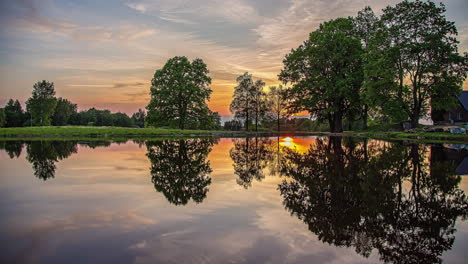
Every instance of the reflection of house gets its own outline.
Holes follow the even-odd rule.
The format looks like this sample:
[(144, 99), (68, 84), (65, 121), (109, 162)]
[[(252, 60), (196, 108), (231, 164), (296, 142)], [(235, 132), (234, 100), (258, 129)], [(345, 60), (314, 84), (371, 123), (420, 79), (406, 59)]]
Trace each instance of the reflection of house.
[(468, 175), (468, 157), (465, 157), (464, 159), (459, 165), (456, 169), (456, 175)]
[(450, 167), (450, 171), (455, 172), (456, 175), (468, 175), (468, 146), (461, 144), (446, 144), (442, 145), (433, 145), (431, 148), (431, 164), (433, 165), (439, 163), (444, 163)]
[(432, 118), (435, 124), (464, 124), (468, 123), (468, 91), (462, 91), (461, 95), (458, 98), (457, 107), (444, 111), (432, 111)]

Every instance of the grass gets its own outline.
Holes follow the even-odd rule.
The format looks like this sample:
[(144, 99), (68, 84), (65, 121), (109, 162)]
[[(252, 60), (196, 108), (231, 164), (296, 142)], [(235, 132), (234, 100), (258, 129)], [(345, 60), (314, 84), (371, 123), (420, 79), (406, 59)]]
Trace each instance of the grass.
[(151, 128), (137, 128), (115, 127), (97, 127), (75, 126), (62, 126), (55, 127), (49, 126), (51, 127), (28, 127), (6, 128), (0, 128), (0, 137), (123, 137), (139, 137), (162, 136), (171, 136), (210, 135), (211, 135), (217, 131), (203, 130), (187, 130), (173, 129)]
[[(5, 140), (11, 139), (12, 140), (20, 138), (37, 139), (88, 139), (92, 138), (103, 139), (109, 138), (116, 139), (146, 138), (157, 137), (186, 137), (209, 136), (231, 137), (246, 136), (254, 136), (256, 132), (234, 131), (193, 130), (168, 129), (158, 128), (135, 128), (113, 127), (98, 127), (76, 126), (51, 127), (29, 127), (7, 128), (0, 128), (0, 139)], [(343, 135), (356, 136), (362, 136), (374, 138), (384, 138), (398, 140), (419, 140), (444, 141), (468, 143), (468, 135), (464, 134), (457, 134), (430, 132), (417, 132), (413, 133), (401, 132), (394, 132), (374, 131), (346, 131)], [(291, 135), (321, 135), (323, 136), (334, 135), (334, 133), (320, 132), (283, 132), (280, 134)], [(276, 132), (259, 132), (260, 136), (275, 136)]]
[(344, 133), (353, 134), (358, 134), (376, 138), (386, 138), (406, 140), (410, 139), (412, 140), (416, 139), (423, 140), (448, 140), (452, 141), (455, 140), (461, 142), (468, 143), (468, 134), (453, 134), (446, 132), (416, 132), (412, 133), (406, 132), (398, 132), (376, 131), (347, 131)]

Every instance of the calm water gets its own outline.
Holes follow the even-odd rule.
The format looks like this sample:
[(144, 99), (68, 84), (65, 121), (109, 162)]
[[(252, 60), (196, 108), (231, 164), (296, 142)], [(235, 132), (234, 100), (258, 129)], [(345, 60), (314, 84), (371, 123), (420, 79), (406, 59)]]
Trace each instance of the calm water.
[(306, 138), (263, 138), (163, 140), (111, 142), (62, 141), (0, 142), (0, 263), (377, 263), (381, 262), (404, 263), (465, 263), (468, 258), (468, 206), (466, 194), (468, 190), (468, 150), (464, 145), (430, 145), (347, 138)]

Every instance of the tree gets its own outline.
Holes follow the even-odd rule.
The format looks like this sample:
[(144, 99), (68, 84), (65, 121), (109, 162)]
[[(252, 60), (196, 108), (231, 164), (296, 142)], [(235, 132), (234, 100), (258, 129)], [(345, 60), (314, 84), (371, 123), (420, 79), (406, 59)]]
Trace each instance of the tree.
[(25, 120), (24, 119), (25, 114), (19, 101), (17, 100), (9, 99), (4, 109), (5, 113), (6, 122), (5, 126), (8, 127), (19, 127), (23, 126)]
[(238, 76), (236, 80), (238, 84), (234, 89), (233, 99), (230, 105), (230, 110), (234, 115), (235, 119), (245, 119), (245, 127), (247, 131), (251, 116), (254, 113), (255, 101), (253, 94), (254, 89), (255, 89), (253, 80), (252, 75), (246, 72), (242, 75)]
[(432, 2), (410, 1), (405, 0), (393, 7), (389, 6), (383, 10), (383, 14), (381, 18), (381, 31), (373, 42), (371, 53), (369, 56), (370, 64), (366, 69), (366, 84), (376, 91), (375, 94), (390, 103), (384, 105), (384, 112), (393, 114), (393, 118), (401, 121), (410, 120), (412, 128), (417, 127), (420, 118), (428, 113), (430, 105), (436, 110), (446, 108), (454, 104), (456, 96), (461, 92), (461, 84), (466, 77), (468, 66), (468, 55), (461, 56), (458, 52), (457, 30), (453, 22), (447, 21), (444, 14), (446, 10), (442, 3), (438, 6)]
[(332, 132), (343, 132), (343, 118), (352, 114), (359, 110), (360, 101), (359, 92), (362, 85), (363, 76), (362, 63), (362, 46), (359, 39), (355, 36), (351, 19), (339, 18), (321, 24), (318, 30), (311, 33), (309, 39), (285, 57), (284, 66), (278, 78), (285, 84), (289, 82), (293, 85), (289, 93), (291, 101), (291, 110), (297, 112), (305, 110), (320, 121), (328, 120)]
[(131, 118), (132, 119), (134, 124), (139, 127), (141, 128), (145, 127), (145, 123), (144, 123), (146, 115), (145, 111), (141, 109), (137, 109), (139, 110), (133, 114)]
[(131, 118), (125, 113), (118, 112), (112, 114), (112, 122), (113, 126), (122, 127), (133, 127), (134, 125), (134, 124)]
[(32, 96), (27, 100), (26, 104), (28, 112), (31, 114), (32, 121), (32, 125), (37, 126), (46, 126), (51, 124), (51, 118), (54, 112), (57, 102), (55, 96), (54, 83), (43, 80), (43, 81), (35, 83), (33, 86)]
[[(366, 53), (369, 45), (370, 40), (375, 36), (379, 24), (379, 19), (374, 13), (372, 9), (367, 5), (363, 10), (359, 11), (357, 16), (353, 20), (353, 25), (355, 34), (361, 41), (365, 53)], [(360, 93), (361, 97), (362, 107), (362, 113), (361, 117), (363, 124), (363, 129), (367, 129), (367, 121), (369, 113), (370, 97), (366, 90), (366, 86), (363, 85)], [(366, 60), (367, 56), (363, 56), (363, 63), (366, 64)]]
[(267, 94), (267, 98), (270, 112), (272, 113), (277, 121), (277, 130), (279, 133), (280, 129), (280, 122), (281, 118), (285, 118), (289, 117), (290, 113), (288, 111), (289, 104), (288, 100), (287, 91), (288, 90), (284, 89), (282, 85), (278, 85), (280, 86), (273, 86), (269, 87), (269, 93)]
[(253, 109), (255, 124), (255, 131), (258, 131), (258, 123), (261, 118), (266, 114), (269, 108), (268, 103), (266, 99), (266, 94), (263, 90), (264, 86), (265, 86), (265, 82), (261, 80), (257, 80), (254, 84), (252, 88), (253, 88), (252, 92), (253, 100)]
[(227, 121), (224, 124), (224, 129), (226, 130), (230, 130), (237, 131), (241, 130), (242, 126), (242, 125), (241, 121), (237, 120), (233, 119), (235, 120)]
[(196, 59), (191, 62), (185, 57), (176, 56), (168, 60), (162, 69), (156, 71), (152, 80), (151, 93), (151, 98), (150, 102), (146, 108), (148, 111), (146, 120), (149, 125), (158, 126), (177, 126), (181, 129), (186, 128), (187, 122), (196, 123), (200, 118), (201, 113), (208, 113), (207, 101), (209, 101), (212, 91), (210, 87), (211, 79), (208, 75), (209, 72), (205, 63), (200, 59)]
[(4, 108), (0, 108), (0, 127), (5, 127), (6, 121), (6, 117), (5, 113)]
[(74, 114), (77, 113), (77, 105), (72, 103), (68, 100), (61, 97), (57, 99), (57, 105), (56, 105), (54, 113), (52, 117), (52, 125), (56, 126), (60, 126), (69, 124), (70, 117)]

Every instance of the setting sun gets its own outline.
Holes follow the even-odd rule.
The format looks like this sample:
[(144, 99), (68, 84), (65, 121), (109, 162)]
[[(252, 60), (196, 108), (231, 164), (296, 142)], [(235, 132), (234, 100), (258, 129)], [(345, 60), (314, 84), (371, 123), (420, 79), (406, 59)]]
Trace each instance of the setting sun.
[(283, 138), (282, 140), (287, 142), (291, 142), (294, 140), (290, 137), (285, 137), (287, 138)]

